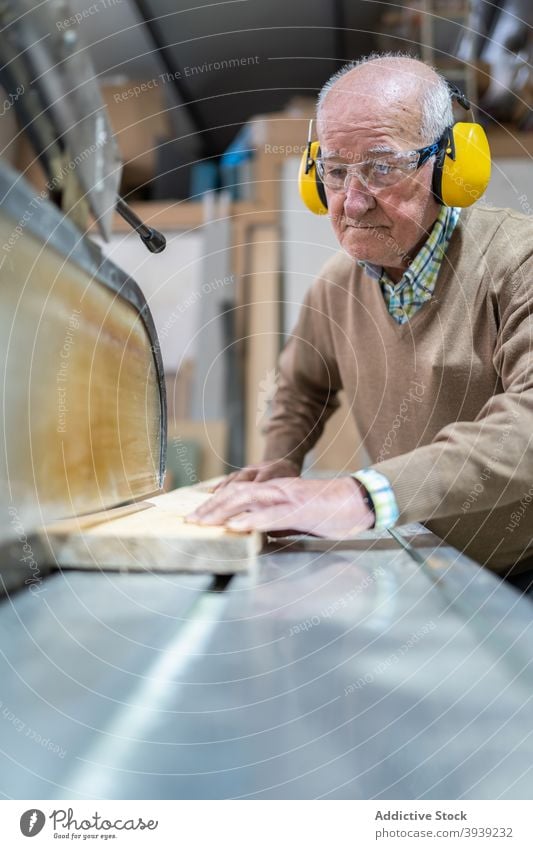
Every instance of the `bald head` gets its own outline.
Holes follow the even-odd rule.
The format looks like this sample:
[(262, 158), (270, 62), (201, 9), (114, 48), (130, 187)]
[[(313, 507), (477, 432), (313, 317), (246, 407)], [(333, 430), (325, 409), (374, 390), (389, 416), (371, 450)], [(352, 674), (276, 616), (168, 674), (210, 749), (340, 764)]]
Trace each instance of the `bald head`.
[(378, 111), (389, 116), (391, 121), (405, 128), (405, 136), (414, 142), (423, 144), (435, 141), (453, 121), (450, 93), (445, 79), (428, 65), (413, 58), (395, 55), (374, 55), (343, 67), (328, 80), (320, 92), (317, 105), (317, 118), (319, 126), (325, 120), (334, 118), (349, 121), (353, 105), (359, 114), (361, 105), (371, 114)]

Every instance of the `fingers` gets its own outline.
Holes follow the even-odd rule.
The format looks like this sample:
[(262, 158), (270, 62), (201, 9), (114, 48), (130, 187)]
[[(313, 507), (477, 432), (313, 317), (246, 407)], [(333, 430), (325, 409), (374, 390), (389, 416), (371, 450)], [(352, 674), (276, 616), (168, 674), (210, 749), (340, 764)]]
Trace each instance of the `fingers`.
[(233, 482), (250, 482), (255, 480), (258, 472), (257, 468), (252, 466), (253, 467), (247, 467), (235, 473), (234, 474)]
[(247, 512), (229, 519), (225, 524), (228, 529), (241, 532), (254, 530), (263, 532), (270, 531), (277, 531), (286, 530), (290, 528), (295, 532), (305, 531), (305, 528), (295, 528), (287, 514), (287, 507), (283, 503), (275, 506), (261, 509), (257, 509), (252, 512)]
[(272, 505), (281, 500), (280, 494), (272, 487), (252, 485), (238, 482), (233, 484), (231, 489), (223, 490), (215, 495), (203, 504), (192, 513), (185, 517), (186, 521), (202, 524), (223, 524), (230, 518), (245, 511), (261, 509)]
[(226, 487), (231, 483), (234, 478), (236, 473), (235, 472), (226, 476), (214, 486), (212, 487), (211, 492), (214, 493), (218, 492), (222, 489)]
[(217, 485), (212, 488), (212, 492), (215, 493), (236, 482), (252, 481), (256, 479), (256, 470), (253, 466), (248, 468), (242, 469), (229, 474), (222, 479)]
[(262, 531), (292, 530), (313, 534), (332, 539), (349, 538), (370, 526), (374, 520), (373, 512), (365, 506), (352, 479), (344, 478), (333, 481), (303, 480), (298, 477), (277, 478), (268, 483), (236, 481), (236, 474), (230, 487), (224, 487), (187, 517), (186, 521), (209, 525), (226, 525), (230, 530), (241, 531), (257, 530)]
[(296, 464), (288, 460), (282, 460), (266, 464), (257, 468), (255, 479), (256, 483), (264, 482), (269, 480), (278, 479), (289, 477), (300, 477), (300, 469)]
[(268, 468), (264, 468), (264, 469), (257, 471), (255, 478), (255, 483), (262, 483), (266, 482), (275, 478), (279, 478), (279, 473), (276, 473), (275, 469)]
[(293, 474), (292, 468), (285, 466), (275, 465), (258, 470), (255, 480), (256, 483), (265, 482), (271, 480), (279, 480), (285, 478), (299, 477), (299, 473), (296, 469)]
[(275, 479), (285, 477), (299, 477), (300, 471), (296, 463), (288, 460), (279, 460), (266, 462), (246, 467), (229, 474), (222, 479), (219, 483), (212, 487), (212, 492), (216, 493), (237, 482), (252, 482), (263, 483)]

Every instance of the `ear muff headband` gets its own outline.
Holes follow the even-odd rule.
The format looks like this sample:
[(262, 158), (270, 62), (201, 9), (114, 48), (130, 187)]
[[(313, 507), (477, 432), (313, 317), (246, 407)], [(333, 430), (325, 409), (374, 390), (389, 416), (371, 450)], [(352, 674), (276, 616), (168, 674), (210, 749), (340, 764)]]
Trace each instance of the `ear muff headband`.
[[(433, 173), (432, 190), (437, 201), (449, 206), (468, 207), (482, 196), (490, 180), (491, 168), (490, 150), (485, 132), (479, 123), (471, 122), (458, 122), (445, 131), (440, 141), (441, 151), (437, 154)], [(325, 188), (316, 170), (316, 159), (320, 151), (319, 142), (312, 139), (312, 122), (310, 120), (308, 142), (299, 167), (298, 184), (300, 196), (306, 207), (314, 214), (327, 214), (327, 200)], [(467, 98), (454, 84), (448, 82), (452, 97), (466, 110), (470, 110), (470, 104)]]

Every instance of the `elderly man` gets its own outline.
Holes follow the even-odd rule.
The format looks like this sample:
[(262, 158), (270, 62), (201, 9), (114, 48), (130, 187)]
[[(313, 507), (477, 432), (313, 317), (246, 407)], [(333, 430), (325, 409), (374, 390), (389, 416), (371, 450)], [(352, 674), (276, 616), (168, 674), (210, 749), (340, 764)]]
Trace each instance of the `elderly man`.
[[(268, 428), (265, 461), (228, 477), (211, 500), (189, 518), (208, 524), (226, 524), (230, 529), (297, 530), (339, 539), (367, 529), (419, 521), (480, 562), (501, 573), (519, 573), (533, 566), (533, 445), (533, 326), (529, 310), (533, 271), (533, 227), (528, 217), (509, 210), (480, 207), (462, 210), (439, 204), (432, 193), (433, 157), (389, 181), (382, 179), (396, 153), (405, 152), (410, 162), (421, 148), (435, 142), (453, 122), (450, 92), (445, 80), (425, 64), (410, 58), (384, 56), (366, 59), (345, 67), (327, 82), (318, 100), (317, 125), (322, 157), (318, 166), (324, 182), (330, 216), (341, 250), (328, 262), (307, 294), (295, 329), (280, 358), (280, 379)], [(342, 387), (372, 464), (325, 481), (299, 478), (304, 457), (318, 439)]]

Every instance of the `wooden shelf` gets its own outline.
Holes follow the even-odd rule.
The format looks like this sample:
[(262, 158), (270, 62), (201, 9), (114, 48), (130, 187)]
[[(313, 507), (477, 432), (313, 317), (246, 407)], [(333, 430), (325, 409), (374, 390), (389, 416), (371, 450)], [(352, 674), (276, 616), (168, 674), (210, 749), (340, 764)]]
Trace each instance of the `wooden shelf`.
[(501, 125), (487, 128), (487, 135), (493, 159), (494, 158), (531, 158), (533, 155), (533, 132), (519, 131), (512, 125)]

